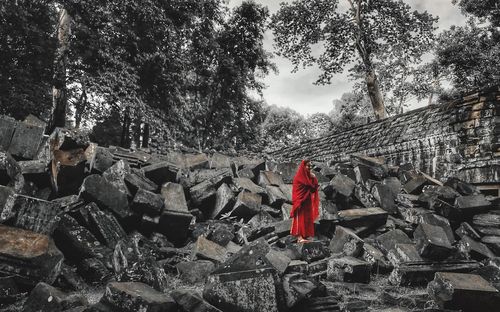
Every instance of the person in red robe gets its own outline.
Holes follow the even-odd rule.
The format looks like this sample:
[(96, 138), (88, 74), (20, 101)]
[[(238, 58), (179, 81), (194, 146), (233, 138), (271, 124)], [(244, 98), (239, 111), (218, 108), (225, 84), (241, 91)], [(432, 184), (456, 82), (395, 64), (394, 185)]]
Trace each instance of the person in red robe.
[(311, 164), (309, 160), (303, 160), (301, 163), (293, 180), (292, 195), (292, 204), (293, 204), (290, 215), (293, 219), (290, 234), (297, 237), (297, 242), (302, 243), (309, 242), (308, 238), (314, 237), (314, 222), (319, 214), (319, 195), (318, 190), (319, 186), (317, 178), (311, 170)]

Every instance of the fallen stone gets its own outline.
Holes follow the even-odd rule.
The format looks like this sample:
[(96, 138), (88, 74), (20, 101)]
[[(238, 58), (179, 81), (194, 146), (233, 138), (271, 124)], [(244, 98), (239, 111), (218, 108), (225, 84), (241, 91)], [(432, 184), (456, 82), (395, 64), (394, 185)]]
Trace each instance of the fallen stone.
[(488, 246), (491, 251), (497, 256), (500, 256), (500, 236), (484, 236), (481, 240), (481, 242)]
[(0, 277), (17, 276), (17, 282), (19, 287), (29, 290), (35, 286), (38, 282), (45, 282), (49, 284), (53, 283), (59, 274), (63, 259), (63, 255), (55, 245), (51, 238), (48, 236), (30, 231), (0, 225)]
[(31, 292), (23, 307), (23, 312), (42, 312), (65, 311), (76, 307), (88, 305), (88, 302), (83, 295), (69, 295), (54, 287), (42, 282), (40, 282)]
[(448, 206), (442, 211), (442, 215), (447, 218), (451, 220), (458, 221), (462, 221), (468, 219), (477, 214), (484, 213), (490, 208), (491, 204), (485, 197), (484, 195), (473, 195), (469, 196), (461, 196), (456, 198), (454, 206)]
[(277, 173), (272, 171), (260, 171), (259, 175), (258, 176), (258, 184), (262, 187), (271, 186), (275, 186), (279, 187), (279, 186), (284, 184), (284, 182), (280, 174)]
[(478, 194), (479, 192), (477, 189), (477, 187), (473, 185), (453, 177), (451, 177), (446, 181), (445, 185), (450, 187), (457, 191), (459, 193), (464, 196), (468, 196)]
[(88, 258), (81, 261), (78, 265), (78, 271), (77, 269), (78, 274), (84, 278), (86, 282), (92, 285), (102, 285), (106, 283), (110, 279), (112, 274), (107, 268), (105, 264), (101, 260), (94, 258)]
[(363, 185), (359, 184), (355, 186), (354, 192), (354, 196), (359, 203), (366, 208), (375, 207), (379, 206), (379, 204), (372, 194), (363, 186)]
[(499, 291), (479, 275), (471, 274), (466, 274), (443, 272), (437, 272), (433, 281), (429, 283), (427, 288), (430, 296), (442, 309), (459, 309), (464, 312), (469, 311), (498, 311), (498, 306), (500, 303), (500, 298), (497, 296)]
[(106, 180), (112, 184), (117, 188), (124, 193), (129, 194), (129, 190), (125, 182), (125, 178), (131, 171), (130, 165), (125, 160), (120, 160), (106, 170), (102, 175)]
[(267, 194), (266, 198), (266, 202), (269, 206), (277, 208), (281, 207), (283, 203), (287, 202), (287, 197), (278, 186), (275, 186), (269, 185), (265, 187)]
[(25, 180), (22, 174), (21, 168), (14, 158), (8, 153), (0, 151), (0, 184), (8, 187), (12, 187), (16, 192), (21, 192), (25, 185)]
[(231, 159), (229, 156), (221, 154), (216, 152), (210, 158), (210, 168), (215, 169), (226, 168), (230, 168), (231, 166)]
[(35, 159), (44, 134), (44, 128), (38, 126), (32, 125), (22, 122), (15, 122), (15, 127), (13, 132), (11, 135), (10, 141), (8, 149), (4, 149), (12, 155), (24, 159)]
[(367, 262), (371, 265), (372, 272), (377, 274), (380, 273), (384, 274), (385, 273), (389, 273), (393, 268), (393, 264), (390, 263), (381, 251), (377, 248), (369, 244), (365, 243), (363, 246), (363, 251), (361, 259)]
[(199, 205), (206, 204), (206, 202), (211, 201), (215, 196), (219, 187), (224, 183), (230, 183), (232, 179), (232, 173), (228, 170), (222, 170), (220, 174), (210, 179), (204, 181), (194, 186), (189, 189), (189, 193), (191, 198), (191, 202), (195, 205)]
[(480, 242), (478, 242), (467, 236), (464, 236), (459, 242), (457, 246), (458, 250), (466, 254), (471, 258), (475, 260), (480, 261), (488, 258), (492, 258), (495, 256), (491, 250), (484, 244)]
[(449, 222), (447, 219), (441, 216), (434, 214), (423, 214), (419, 216), (419, 222), (417, 223), (422, 223), (437, 226), (443, 229), (445, 232), (449, 242), (452, 244), (455, 242), (455, 238), (453, 232), (453, 231)]
[(125, 218), (131, 214), (128, 208), (128, 204), (127, 195), (121, 191), (102, 177), (98, 175), (89, 175), (84, 181), (80, 190), (80, 196), (88, 202), (95, 202), (100, 208), (107, 209), (121, 218)]
[(212, 219), (218, 219), (224, 214), (230, 211), (233, 206), (235, 201), (234, 194), (230, 187), (227, 184), (223, 183), (217, 190), (214, 209), (211, 212), (209, 217)]
[(500, 214), (488, 213), (486, 214), (479, 214), (474, 216), (473, 219), (473, 225), (476, 227), (489, 227), (500, 228)]
[(135, 195), (131, 204), (131, 209), (135, 212), (141, 214), (146, 214), (150, 216), (159, 216), (163, 210), (164, 204), (164, 200), (161, 195), (142, 189), (138, 189)]
[(382, 251), (386, 254), (392, 249), (394, 248), (396, 244), (409, 244), (413, 243), (411, 239), (402, 231), (398, 229), (394, 229), (378, 236), (375, 240), (376, 244), (380, 247)]
[(191, 170), (200, 169), (206, 169), (210, 168), (210, 161), (206, 154), (202, 153), (198, 153), (200, 154), (188, 154), (184, 155), (184, 164), (185, 162), (184, 168)]
[(500, 236), (500, 228), (486, 227), (481, 227), (475, 226), (474, 228), (480, 235), (489, 236)]
[(193, 261), (189, 261), (178, 263), (176, 267), (181, 279), (187, 282), (192, 284), (197, 283), (204, 282), (209, 274), (215, 270), (215, 265), (212, 261), (206, 260), (197, 260)]
[(466, 235), (470, 237), (475, 240), (479, 240), (482, 238), (481, 237), (477, 232), (470, 224), (466, 222), (462, 222), (459, 227), (455, 230), (455, 233), (461, 238)]
[(333, 197), (335, 198), (335, 194), (339, 194), (346, 197), (350, 197), (353, 193), (355, 186), (355, 181), (354, 181), (348, 177), (342, 174), (338, 174), (330, 181), (330, 185), (332, 186), (334, 193)]
[(364, 184), (369, 180), (374, 179), (368, 167), (364, 165), (360, 164), (360, 165), (354, 167), (354, 171), (355, 175), (356, 183), (365, 185)]
[(177, 246), (182, 245), (186, 240), (188, 235), (189, 227), (194, 216), (190, 213), (180, 212), (164, 209), (159, 221), (159, 232), (167, 237), (167, 239)]
[(92, 161), (91, 172), (101, 174), (105, 172), (106, 170), (112, 166), (114, 162), (113, 158), (113, 154), (106, 148), (105, 147), (97, 146), (95, 150), (95, 152), (94, 157)]
[(371, 266), (368, 262), (360, 260), (356, 258), (352, 257), (343, 257), (341, 258), (333, 258), (329, 259), (328, 263), (327, 272), (327, 279), (331, 281), (339, 281), (355, 283), (370, 283)]
[(281, 175), (284, 182), (290, 184), (291, 184), (299, 166), (299, 163), (295, 162), (281, 162), (277, 164), (276, 172), (277, 172)]
[(199, 236), (193, 248), (192, 255), (192, 259), (198, 258), (199, 259), (206, 259), (214, 261), (217, 263), (221, 263), (225, 261), (227, 256), (227, 251), (224, 247), (217, 244), (207, 239), (202, 236)]
[(54, 150), (52, 156), (51, 169), (52, 185), (55, 191), (59, 195), (66, 195), (75, 194), (81, 186), (85, 176), (85, 169), (87, 161), (87, 153), (82, 147), (77, 149), (69, 150)]
[[(51, 235), (55, 228), (58, 220), (57, 216), (61, 213), (61, 208), (58, 203), (46, 201), (31, 197), (16, 194), (12, 211), (16, 213), (15, 221), (13, 223), (14, 226), (20, 228), (33, 231), (38, 233)], [(8, 210), (4, 210), (6, 213)]]
[(171, 292), (170, 294), (177, 303), (184, 311), (189, 312), (220, 312), (222, 311), (212, 305), (202, 298), (200, 294), (193, 290), (185, 289), (179, 289)]
[(407, 286), (425, 286), (431, 281), (432, 281), (436, 272), (443, 272), (466, 273), (471, 272), (481, 267), (481, 264), (476, 261), (466, 260), (449, 260), (445, 261), (435, 262), (429, 261), (407, 262), (395, 267), (389, 277), (389, 281), (392, 285)]
[(39, 160), (29, 160), (27, 161), (19, 161), (18, 164), (22, 174), (25, 180), (33, 182), (38, 188), (50, 187), (50, 178), (49, 174), (48, 165), (46, 162)]
[(244, 168), (240, 170), (238, 170), (236, 176), (239, 178), (247, 178), (251, 180), (253, 180), (255, 179), (255, 175), (251, 168)]
[(411, 179), (407, 182), (405, 183), (403, 187), (405, 191), (409, 194), (413, 194), (416, 195), (421, 193), (425, 185), (427, 185), (431, 184), (431, 181), (421, 174), (419, 174)]
[(374, 197), (379, 203), (381, 208), (386, 211), (393, 214), (397, 212), (396, 206), (395, 203), (395, 196), (393, 192), (390, 187), (383, 184), (376, 184), (372, 189), (372, 194)]
[(298, 249), (301, 255), (302, 260), (303, 260), (309, 263), (319, 260), (323, 259), (329, 256), (329, 252), (328, 248), (325, 247), (322, 242), (318, 241), (313, 241), (308, 243), (300, 244)]
[(129, 189), (132, 196), (135, 196), (136, 192), (141, 189), (151, 192), (156, 192), (158, 188), (158, 185), (144, 176), (143, 172), (132, 169), (132, 172), (126, 175), (124, 178), (125, 183)]
[(292, 199), (293, 187), (291, 184), (282, 184), (284, 185), (280, 185), (279, 187), (281, 191), (284, 195), (286, 199), (286, 202), (290, 204), (292, 203)]
[(432, 212), (428, 210), (420, 207), (408, 208), (402, 206), (398, 206), (398, 209), (399, 213), (403, 219), (405, 221), (409, 223), (416, 224), (418, 224), (422, 216), (430, 213)]
[(302, 274), (298, 273), (291, 273), (293, 274), (288, 274), (283, 277), (283, 287), (286, 307), (290, 309), (297, 305), (301, 301), (312, 296), (316, 292), (318, 292), (319, 285), (312, 281)]
[(172, 312), (177, 310), (177, 303), (169, 296), (156, 290), (145, 284), (137, 282), (112, 282), (107, 285), (105, 293), (100, 301), (120, 311), (129, 312), (143, 311), (148, 312), (154, 312), (158, 311)]
[(124, 230), (116, 218), (111, 213), (102, 211), (93, 203), (91, 203), (84, 208), (88, 211), (88, 228), (96, 237), (100, 242), (110, 248), (114, 248), (117, 242), (126, 236), (126, 234)]
[(238, 195), (234, 206), (229, 216), (235, 216), (243, 218), (248, 220), (253, 216), (259, 213), (262, 200), (262, 196), (246, 191), (241, 191)]
[(279, 221), (273, 224), (274, 228), (274, 232), (279, 236), (277, 237), (284, 237), (290, 234), (291, 227), (292, 223), (292, 219), (285, 219), (287, 220)]
[(363, 240), (357, 236), (354, 232), (347, 228), (341, 226), (337, 226), (335, 230), (335, 234), (330, 243), (329, 248), (333, 254), (343, 254), (347, 256), (357, 257), (361, 255), (363, 251)]
[(449, 256), (453, 249), (449, 241), (445, 231), (440, 227), (422, 223), (418, 225), (414, 233), (414, 237), (419, 254), (423, 257), (431, 259), (438, 260), (444, 259)]
[(292, 260), (283, 252), (279, 250), (273, 249), (271, 248), (265, 257), (269, 262), (276, 270), (278, 272), (281, 274), (284, 274)]
[(403, 263), (424, 261), (418, 252), (415, 244), (396, 244), (393, 249), (392, 249), (387, 253), (387, 257), (394, 267), (401, 265)]
[(103, 259), (110, 255), (111, 251), (112, 250), (102, 245), (97, 239), (89, 230), (82, 226), (73, 218), (68, 215), (63, 215), (54, 233), (55, 240), (58, 247), (64, 254), (67, 259), (77, 263), (86, 258), (92, 258)]
[(171, 162), (165, 161), (163, 162), (159, 162), (142, 168), (141, 170), (144, 174), (144, 176), (158, 185), (162, 185), (167, 182), (175, 182), (179, 168), (174, 165)]
[(367, 226), (375, 228), (385, 224), (387, 222), (388, 212), (378, 207), (374, 207), (372, 208), (350, 209), (346, 210), (342, 210), (338, 212), (339, 224), (346, 227), (352, 228), (356, 227)]
[(261, 195), (267, 194), (266, 193), (265, 189), (257, 185), (247, 178), (236, 178), (232, 180), (234, 184), (239, 191), (241, 191), (245, 190), (249, 192)]
[[(293, 207), (293, 205), (287, 203), (283, 203), (281, 209), (282, 215), (282, 219), (285, 220), (289, 219), (290, 218), (290, 214)], [(321, 201), (320, 203), (322, 204)]]
[(169, 211), (180, 212), (188, 213), (189, 212), (186, 199), (185, 198), (183, 187), (179, 184), (168, 182), (162, 186), (161, 191), (161, 195), (164, 199), (164, 209)]

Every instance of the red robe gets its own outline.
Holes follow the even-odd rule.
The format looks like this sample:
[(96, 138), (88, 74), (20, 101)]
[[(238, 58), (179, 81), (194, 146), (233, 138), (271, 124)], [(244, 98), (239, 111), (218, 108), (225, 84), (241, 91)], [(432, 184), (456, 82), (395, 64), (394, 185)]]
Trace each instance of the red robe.
[(308, 237), (314, 237), (314, 220), (319, 216), (319, 204), (318, 181), (316, 177), (312, 177), (305, 165), (304, 161), (302, 161), (293, 180), (292, 197), (293, 206), (290, 215), (293, 219), (290, 233), (295, 236)]

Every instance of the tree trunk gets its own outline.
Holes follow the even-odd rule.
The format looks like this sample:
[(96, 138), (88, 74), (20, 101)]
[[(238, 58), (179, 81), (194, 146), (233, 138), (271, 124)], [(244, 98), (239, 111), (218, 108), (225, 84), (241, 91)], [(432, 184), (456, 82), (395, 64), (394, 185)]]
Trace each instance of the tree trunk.
[(124, 112), (123, 122), (122, 127), (122, 133), (120, 142), (120, 146), (123, 147), (128, 148), (130, 144), (130, 128), (131, 122), (130, 111), (129, 107), (127, 107)]
[(375, 116), (376, 120), (380, 120), (386, 118), (386, 114), (384, 102), (381, 93), (376, 75), (372, 68), (366, 73), (365, 80), (367, 85), (368, 93), (371, 101)]
[(145, 123), (143, 128), (142, 135), (142, 146), (143, 148), (147, 148), (149, 145), (149, 124), (147, 123)]
[(75, 106), (75, 128), (79, 129), (81, 125), (81, 122), (83, 118), (83, 115), (85, 111), (87, 104), (87, 95), (85, 87), (83, 87), (81, 96), (79, 100)]
[(66, 9), (62, 8), (60, 12), (59, 20), (57, 28), (58, 34), (58, 46), (55, 57), (54, 62), (53, 90), (52, 111), (49, 123), (47, 124), (46, 133), (49, 134), (57, 127), (64, 127), (66, 119), (67, 100), (66, 79), (66, 73), (67, 57), (69, 49), (69, 41), (71, 33), (71, 17)]

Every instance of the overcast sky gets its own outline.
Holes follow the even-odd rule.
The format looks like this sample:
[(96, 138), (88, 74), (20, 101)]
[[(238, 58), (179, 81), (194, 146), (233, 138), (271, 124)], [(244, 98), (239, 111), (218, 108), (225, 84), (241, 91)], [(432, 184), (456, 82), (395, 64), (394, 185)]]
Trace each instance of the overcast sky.
[[(291, 73), (292, 67), (291, 62), (281, 57), (275, 56), (274, 60), (280, 72), (277, 75), (271, 74), (264, 79), (267, 87), (264, 91), (264, 98), (268, 104), (274, 104), (281, 106), (289, 107), (304, 115), (309, 115), (318, 112), (328, 113), (333, 107), (332, 100), (340, 98), (343, 93), (351, 90), (352, 82), (349, 81), (346, 74), (341, 74), (334, 77), (330, 85), (320, 86), (312, 84), (318, 78), (320, 71), (316, 68), (312, 67), (304, 69), (300, 69), (297, 73)], [(421, 11), (425, 10), (435, 16), (439, 17), (438, 25), (440, 31), (448, 28), (452, 25), (464, 25), (464, 18), (457, 7), (452, 4), (452, 0), (403, 0), (415, 9)], [(272, 14), (277, 11), (281, 2), (290, 2), (292, 1), (274, 0), (254, 0), (257, 2), (267, 6)], [(274, 51), (272, 35), (269, 31), (265, 33), (264, 45), (267, 51)], [(229, 6), (232, 7), (239, 5), (243, 0), (229, 0)], [(418, 106), (425, 105), (425, 101), (421, 103), (413, 103), (411, 108), (417, 108)], [(340, 3), (348, 1), (340, 0)]]

